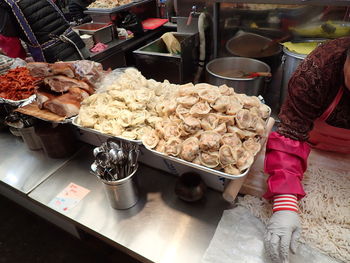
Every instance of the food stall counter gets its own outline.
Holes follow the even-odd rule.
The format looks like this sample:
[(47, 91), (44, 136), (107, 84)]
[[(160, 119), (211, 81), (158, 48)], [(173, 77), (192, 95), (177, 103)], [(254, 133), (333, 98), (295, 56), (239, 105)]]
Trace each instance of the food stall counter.
[(68, 159), (52, 159), (46, 156), (42, 150), (34, 151), (29, 150), (25, 143), (20, 139), (6, 132), (0, 132), (0, 180), (8, 185), (25, 194), (27, 194), (44, 181), (54, 172), (67, 162)]
[(108, 243), (143, 262), (199, 262), (208, 246), (213, 236), (223, 211), (228, 205), (221, 197), (220, 193), (208, 189), (205, 198), (195, 203), (187, 203), (178, 199), (174, 192), (176, 177), (169, 175), (164, 172), (142, 165), (137, 169), (140, 193), (140, 198), (136, 205), (129, 209), (123, 210), (116, 210), (111, 207), (106, 197), (102, 183), (98, 178), (89, 173), (89, 168), (93, 160), (92, 149), (88, 149), (81, 152), (73, 159), (68, 162), (65, 166), (58, 170), (46, 181), (29, 194), (29, 198), (33, 199), (41, 204), (52, 209), (52, 200), (65, 188), (72, 183), (89, 190), (88, 194), (75, 206), (65, 211), (56, 210), (59, 215), (75, 223), (78, 227), (91, 234), (100, 237)]

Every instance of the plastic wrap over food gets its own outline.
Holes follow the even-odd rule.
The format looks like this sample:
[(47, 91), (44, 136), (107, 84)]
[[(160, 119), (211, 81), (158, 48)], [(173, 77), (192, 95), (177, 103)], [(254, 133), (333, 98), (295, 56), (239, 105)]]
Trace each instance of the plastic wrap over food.
[[(265, 252), (263, 239), (266, 229), (265, 225), (257, 218), (250, 213), (246, 208), (240, 206), (229, 210), (225, 210), (211, 242), (202, 259), (201, 263), (267, 263), (271, 262)], [(300, 244), (296, 254), (290, 253), (289, 263), (296, 263), (305, 262), (312, 263), (336, 263), (340, 262), (323, 254), (316, 250), (304, 244)]]
[[(102, 77), (98, 86), (95, 92), (96, 93), (102, 93), (107, 91), (107, 87), (108, 87), (118, 79), (125, 71), (125, 70), (129, 68), (127, 67), (123, 68), (117, 68), (107, 73)], [(133, 67), (128, 67), (131, 68)]]

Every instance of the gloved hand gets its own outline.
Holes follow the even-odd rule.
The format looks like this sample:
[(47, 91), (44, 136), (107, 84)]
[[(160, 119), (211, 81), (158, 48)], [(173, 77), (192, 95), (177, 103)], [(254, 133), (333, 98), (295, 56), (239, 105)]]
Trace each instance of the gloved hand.
[(296, 252), (298, 241), (300, 237), (301, 227), (298, 213), (293, 211), (286, 210), (282, 210), (274, 213), (271, 218), (267, 226), (267, 231), (265, 237), (265, 248), (273, 263), (288, 263), (289, 253), (289, 248), (294, 253)]

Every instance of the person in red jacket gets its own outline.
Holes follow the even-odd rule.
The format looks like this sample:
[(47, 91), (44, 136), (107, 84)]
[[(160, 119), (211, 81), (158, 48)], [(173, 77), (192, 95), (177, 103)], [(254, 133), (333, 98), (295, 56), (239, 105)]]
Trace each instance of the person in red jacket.
[(289, 250), (295, 252), (301, 229), (298, 212), (298, 201), (305, 196), (302, 184), (303, 175), (307, 167), (307, 161), (311, 146), (326, 151), (332, 151), (349, 154), (350, 150), (350, 36), (326, 42), (314, 50), (299, 66), (291, 78), (288, 85), (288, 96), (283, 104), (279, 115), (280, 123), (277, 131), (270, 134), (267, 143), (265, 161), (265, 172), (269, 174), (267, 183), (268, 189), (264, 197), (273, 201), (273, 214), (268, 224), (265, 239), (265, 247), (273, 262), (288, 262)]

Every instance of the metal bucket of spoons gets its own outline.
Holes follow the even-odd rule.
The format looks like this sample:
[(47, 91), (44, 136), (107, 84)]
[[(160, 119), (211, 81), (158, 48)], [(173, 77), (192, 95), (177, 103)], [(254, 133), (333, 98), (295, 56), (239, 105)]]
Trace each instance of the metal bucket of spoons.
[(138, 200), (138, 189), (136, 173), (138, 167), (137, 162), (140, 151), (137, 144), (109, 139), (107, 142), (96, 148), (92, 151), (95, 157), (95, 161), (91, 166), (92, 173), (98, 177), (103, 182), (106, 193), (111, 206), (116, 209), (127, 209), (135, 205)]

